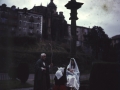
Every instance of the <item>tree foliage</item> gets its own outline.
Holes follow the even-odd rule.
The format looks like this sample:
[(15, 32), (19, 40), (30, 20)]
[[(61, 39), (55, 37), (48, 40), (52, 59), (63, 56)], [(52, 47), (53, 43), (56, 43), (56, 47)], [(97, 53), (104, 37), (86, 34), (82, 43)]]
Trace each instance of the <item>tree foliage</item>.
[(102, 27), (96, 26), (95, 25), (87, 35), (84, 35), (85, 39), (85, 44), (89, 45), (90, 46), (91, 46), (93, 52), (96, 58), (98, 59), (98, 54), (100, 53), (104, 54), (105, 53), (109, 50), (110, 45), (110, 41), (111, 41), (108, 36), (104, 31)]

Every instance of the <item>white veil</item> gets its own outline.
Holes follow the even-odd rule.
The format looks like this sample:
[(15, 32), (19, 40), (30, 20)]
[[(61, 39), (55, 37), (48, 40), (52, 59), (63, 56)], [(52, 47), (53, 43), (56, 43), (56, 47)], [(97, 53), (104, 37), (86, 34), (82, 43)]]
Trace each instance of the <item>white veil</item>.
[(68, 68), (66, 69), (71, 68), (71, 60), (74, 60), (75, 66), (75, 72), (79, 73), (80, 75), (80, 72), (77, 64), (75, 59), (73, 58), (71, 58), (69, 63), (67, 67)]
[(71, 68), (71, 60), (74, 60), (75, 66), (74, 71), (74, 75), (76, 75), (77, 82), (80, 83), (79, 79), (80, 77), (80, 72), (77, 64), (75, 59), (73, 58), (71, 58), (69, 63), (67, 67), (66, 74), (69, 75), (70, 73), (70, 71), (68, 71), (68, 68)]

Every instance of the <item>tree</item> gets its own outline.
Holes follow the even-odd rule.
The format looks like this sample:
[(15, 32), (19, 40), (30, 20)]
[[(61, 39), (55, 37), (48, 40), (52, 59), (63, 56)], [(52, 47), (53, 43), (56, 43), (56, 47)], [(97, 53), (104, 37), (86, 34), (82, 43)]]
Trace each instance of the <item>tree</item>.
[(105, 34), (104, 30), (102, 30), (104, 29), (98, 26), (94, 26), (91, 30), (87, 35), (84, 35), (85, 40), (85, 44), (89, 45), (90, 46), (91, 46), (93, 53), (95, 56), (97, 60), (98, 58), (98, 54), (101, 53), (102, 53), (103, 57), (104, 55), (103, 54), (107, 52), (109, 50), (110, 44), (110, 40), (107, 34)]

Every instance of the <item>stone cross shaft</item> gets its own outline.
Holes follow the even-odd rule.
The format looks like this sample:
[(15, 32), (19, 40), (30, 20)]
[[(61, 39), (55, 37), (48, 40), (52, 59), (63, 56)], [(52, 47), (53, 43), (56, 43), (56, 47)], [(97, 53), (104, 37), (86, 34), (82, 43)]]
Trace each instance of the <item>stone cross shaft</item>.
[(84, 3), (76, 2), (76, 0), (72, 0), (68, 2), (65, 6), (66, 8), (71, 10), (70, 17), (69, 19), (71, 20), (71, 41), (70, 52), (70, 56), (71, 58), (75, 57), (76, 53), (76, 42), (77, 38), (76, 33), (76, 20), (78, 20), (77, 13), (77, 9), (79, 9), (83, 4)]

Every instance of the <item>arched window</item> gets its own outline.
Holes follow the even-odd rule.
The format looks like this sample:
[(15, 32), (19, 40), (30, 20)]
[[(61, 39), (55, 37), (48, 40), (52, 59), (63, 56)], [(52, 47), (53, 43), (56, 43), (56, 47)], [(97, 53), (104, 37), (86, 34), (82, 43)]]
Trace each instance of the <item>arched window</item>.
[(32, 15), (29, 20), (30, 22), (34, 22), (34, 19)]

